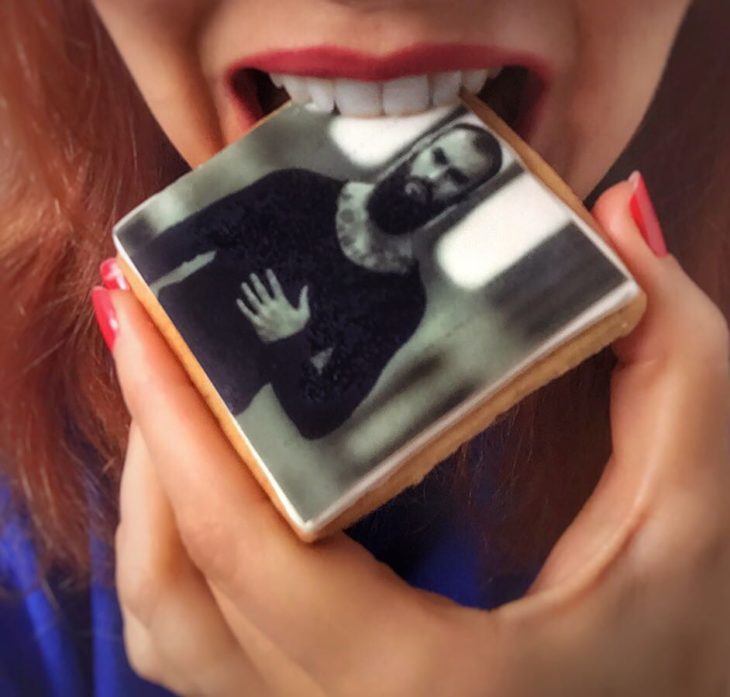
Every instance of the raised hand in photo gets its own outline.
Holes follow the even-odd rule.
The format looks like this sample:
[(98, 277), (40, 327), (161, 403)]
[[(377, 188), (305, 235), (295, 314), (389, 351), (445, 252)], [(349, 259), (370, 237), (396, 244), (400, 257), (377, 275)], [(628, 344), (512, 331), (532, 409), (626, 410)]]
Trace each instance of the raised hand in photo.
[(305, 285), (300, 292), (298, 306), (293, 306), (286, 297), (276, 276), (271, 269), (266, 269), (266, 277), (269, 287), (254, 273), (250, 274), (248, 282), (244, 281), (240, 286), (246, 299), (238, 298), (237, 305), (242, 314), (250, 321), (259, 338), (265, 343), (272, 343), (296, 335), (306, 327), (311, 317), (308, 297), (309, 287)]

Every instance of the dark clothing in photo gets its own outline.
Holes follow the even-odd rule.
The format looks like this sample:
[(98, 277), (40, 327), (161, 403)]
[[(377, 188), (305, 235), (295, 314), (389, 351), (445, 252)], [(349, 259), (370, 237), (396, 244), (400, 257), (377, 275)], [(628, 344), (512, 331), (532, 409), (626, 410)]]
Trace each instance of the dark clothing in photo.
[[(344, 182), (303, 169), (286, 169), (269, 174), (248, 187), (219, 200), (159, 235), (132, 258), (137, 267), (149, 284), (201, 254), (215, 252), (212, 260), (180, 281), (163, 287), (158, 299), (234, 415), (244, 411), (261, 388), (270, 382), (281, 406), (305, 438), (320, 438), (344, 423), (371, 390), (388, 362), (414, 333), (424, 314), (426, 303), (425, 293), (416, 264), (407, 274), (382, 273), (361, 267), (344, 255), (338, 240), (336, 225), (337, 202)], [(294, 336), (268, 344), (261, 341), (250, 323), (237, 306), (242, 284), (253, 272), (263, 279), (268, 268), (275, 273), (289, 302), (297, 307), (302, 287), (309, 286), (310, 319), (304, 330)]]

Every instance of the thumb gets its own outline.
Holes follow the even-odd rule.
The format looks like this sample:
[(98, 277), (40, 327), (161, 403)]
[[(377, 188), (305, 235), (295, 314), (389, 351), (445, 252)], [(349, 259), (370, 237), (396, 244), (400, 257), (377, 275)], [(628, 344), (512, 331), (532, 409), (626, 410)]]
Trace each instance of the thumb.
[(592, 497), (555, 547), (533, 588), (533, 592), (571, 579), (577, 584), (594, 577), (616, 558), (653, 504), (674, 485), (686, 488), (685, 474), (697, 475), (696, 463), (712, 459), (712, 451), (723, 439), (728, 402), (727, 327), (720, 312), (666, 252), (660, 228), (641, 177), (635, 174), (630, 181), (617, 184), (600, 198), (594, 210), (595, 217), (647, 295), (647, 311), (635, 332), (613, 345), (619, 363), (612, 379), (611, 402), (612, 456)]

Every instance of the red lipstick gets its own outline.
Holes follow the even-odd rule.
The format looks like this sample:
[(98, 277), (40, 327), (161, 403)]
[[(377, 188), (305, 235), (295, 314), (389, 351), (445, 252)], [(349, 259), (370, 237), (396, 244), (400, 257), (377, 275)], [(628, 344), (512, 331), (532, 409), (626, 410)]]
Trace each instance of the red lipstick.
[(252, 68), (267, 72), (326, 78), (347, 78), (364, 81), (384, 81), (406, 76), (456, 70), (467, 70), (516, 65), (525, 67), (546, 82), (550, 76), (548, 66), (536, 56), (528, 53), (511, 51), (495, 47), (445, 44), (420, 44), (381, 56), (366, 54), (334, 46), (324, 46), (293, 50), (272, 51), (243, 58), (228, 68), (228, 76), (243, 68)]

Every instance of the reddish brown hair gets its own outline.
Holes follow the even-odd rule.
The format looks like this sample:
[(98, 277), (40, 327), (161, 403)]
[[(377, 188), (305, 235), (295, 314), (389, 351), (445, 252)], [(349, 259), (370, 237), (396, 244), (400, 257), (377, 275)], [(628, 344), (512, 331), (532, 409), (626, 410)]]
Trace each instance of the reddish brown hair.
[[(182, 166), (157, 128), (87, 0), (0, 2), (0, 133), (0, 328), (0, 456), (7, 481), (29, 516), (45, 562), (60, 564), (81, 576), (88, 569), (87, 548), (89, 524), (107, 541), (115, 524), (116, 490), (128, 423), (109, 360), (87, 307), (89, 288), (97, 282), (97, 264), (112, 253), (109, 231), (115, 219), (180, 173)], [(723, 195), (730, 143), (725, 125), (730, 119), (730, 93), (719, 88), (727, 80), (730, 46), (726, 40), (728, 8), (724, 0), (698, 0), (684, 31), (662, 91), (639, 139), (615, 172), (625, 176), (627, 162), (640, 165), (653, 185), (673, 249), (726, 310), (729, 297), (719, 263), (728, 259), (729, 202)], [(501, 548), (519, 551), (519, 562), (538, 564), (594, 485), (609, 449), (606, 407), (610, 356), (606, 353), (525, 402), (503, 422), (511, 428), (495, 428), (457, 456), (460, 466), (478, 467), (488, 437), (505, 441), (488, 445), (509, 450), (501, 459), (500, 483), (489, 511), (493, 539), (509, 540)]]
[(86, 0), (0, 3), (0, 35), (5, 48), (0, 54), (0, 298), (0, 395), (0, 452), (4, 473), (17, 499), (28, 512), (43, 558), (77, 570), (86, 570), (89, 521), (107, 538), (113, 513), (121, 449), (126, 433), (126, 414), (114, 382), (111, 364), (89, 312), (88, 291), (98, 281), (97, 264), (112, 253), (110, 230), (113, 221), (173, 176), (169, 149), (138, 95), (107, 36)]

